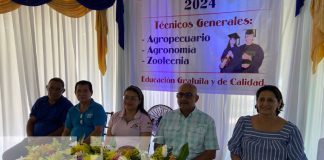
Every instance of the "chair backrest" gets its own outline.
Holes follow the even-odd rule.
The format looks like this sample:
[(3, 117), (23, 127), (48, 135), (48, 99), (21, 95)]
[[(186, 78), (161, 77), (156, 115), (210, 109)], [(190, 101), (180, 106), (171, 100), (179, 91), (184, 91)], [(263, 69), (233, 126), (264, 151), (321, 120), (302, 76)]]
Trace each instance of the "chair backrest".
[(173, 109), (167, 106), (162, 104), (157, 104), (159, 105), (156, 105), (152, 107), (148, 110), (148, 113), (152, 121), (153, 126), (152, 127), (152, 135), (155, 136), (156, 134), (159, 123), (163, 116), (168, 112), (172, 111)]
[(319, 140), (318, 147), (317, 156), (317, 160), (323, 160), (324, 158), (324, 138), (322, 138)]
[(106, 135), (108, 130), (108, 124), (111, 117), (114, 113), (115, 112), (105, 112), (107, 116), (107, 120), (106, 125), (104, 128), (104, 135)]

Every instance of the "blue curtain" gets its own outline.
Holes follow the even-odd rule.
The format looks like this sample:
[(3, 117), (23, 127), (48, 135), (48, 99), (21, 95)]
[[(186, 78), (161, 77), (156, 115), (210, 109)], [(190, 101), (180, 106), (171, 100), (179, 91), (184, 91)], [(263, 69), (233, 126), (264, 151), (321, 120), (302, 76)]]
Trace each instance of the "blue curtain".
[(296, 0), (296, 7), (295, 16), (298, 16), (300, 13), (301, 9), (304, 4), (304, 0)]
[(119, 40), (118, 38), (118, 42), (120, 46), (120, 47), (124, 49), (124, 7), (123, 0), (117, 0), (117, 4), (116, 8), (117, 6), (116, 13), (116, 21), (118, 24), (118, 29), (119, 31), (118, 36)]
[(114, 4), (115, 0), (77, 0), (79, 3), (87, 8), (91, 9), (92, 10), (102, 10), (106, 9), (110, 7)]
[(37, 6), (45, 4), (51, 1), (52, 0), (11, 0), (14, 2), (22, 5), (31, 6)]
[[(110, 7), (114, 4), (115, 0), (75, 0), (79, 3), (85, 7), (92, 10), (102, 10), (106, 9)], [(52, 0), (11, 0), (14, 2), (22, 5), (31, 6), (37, 6), (45, 4), (51, 1)]]

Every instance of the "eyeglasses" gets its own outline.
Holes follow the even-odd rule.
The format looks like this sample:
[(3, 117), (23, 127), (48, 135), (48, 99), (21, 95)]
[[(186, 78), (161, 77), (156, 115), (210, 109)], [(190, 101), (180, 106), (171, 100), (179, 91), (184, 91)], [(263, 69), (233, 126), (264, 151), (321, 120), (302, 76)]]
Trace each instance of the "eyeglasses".
[(183, 98), (181, 97), (190, 98), (194, 95), (190, 92), (178, 92), (177, 94), (177, 98)]
[(123, 100), (135, 101), (140, 99), (138, 98), (140, 97), (135, 96), (123, 96)]
[(64, 88), (53, 87), (49, 87), (47, 86), (48, 91), (56, 92), (60, 92), (64, 90)]

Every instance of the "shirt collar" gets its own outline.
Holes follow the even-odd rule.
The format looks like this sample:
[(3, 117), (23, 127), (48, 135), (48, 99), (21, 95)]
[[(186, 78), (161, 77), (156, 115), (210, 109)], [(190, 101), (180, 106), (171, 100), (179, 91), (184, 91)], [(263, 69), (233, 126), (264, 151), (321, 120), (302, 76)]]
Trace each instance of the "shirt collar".
[(63, 96), (62, 94), (60, 97), (60, 98), (57, 99), (57, 101), (55, 101), (55, 103), (51, 105), (49, 103), (49, 98), (50, 97), (46, 96), (46, 102), (47, 102), (49, 106), (54, 106), (58, 104), (58, 102), (59, 104), (61, 100), (62, 102)]
[[(193, 116), (191, 115), (195, 115), (198, 111), (199, 110), (195, 107), (193, 111), (189, 114), (187, 118)], [(180, 110), (180, 108), (175, 111), (179, 114), (179, 115), (184, 116)]]
[[(139, 119), (141, 116), (141, 112), (142, 111), (138, 110), (135, 115), (134, 118), (135, 119)], [(119, 114), (119, 117), (124, 117), (125, 113), (125, 109), (124, 108), (121, 112), (121, 114)]]
[[(94, 101), (91, 97), (89, 105), (85, 112), (88, 111), (89, 108), (93, 106), (92, 105)], [(75, 106), (78, 111), (80, 111), (80, 103), (79, 103)]]

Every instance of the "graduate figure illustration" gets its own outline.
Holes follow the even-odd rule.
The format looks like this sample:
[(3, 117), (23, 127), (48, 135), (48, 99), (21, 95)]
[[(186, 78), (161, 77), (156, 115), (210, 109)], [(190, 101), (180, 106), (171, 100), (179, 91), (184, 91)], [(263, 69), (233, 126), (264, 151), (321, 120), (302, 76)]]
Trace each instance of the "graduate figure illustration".
[(253, 40), (256, 35), (255, 29), (247, 29), (245, 33), (245, 44), (244, 44), (239, 47), (242, 54), (242, 60), (241, 67), (242, 73), (259, 73), (259, 69), (262, 64), (264, 57), (264, 53), (262, 48), (257, 44), (253, 43)]
[(239, 35), (236, 33), (232, 33), (228, 35), (229, 38), (227, 46), (223, 52), (222, 56), (221, 57), (221, 62), (219, 66), (221, 74), (222, 73), (239, 73), (241, 72), (241, 68), (242, 54), (238, 46), (239, 42)]

